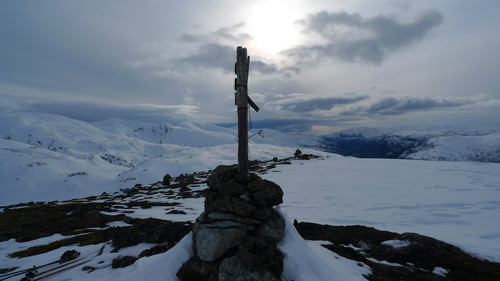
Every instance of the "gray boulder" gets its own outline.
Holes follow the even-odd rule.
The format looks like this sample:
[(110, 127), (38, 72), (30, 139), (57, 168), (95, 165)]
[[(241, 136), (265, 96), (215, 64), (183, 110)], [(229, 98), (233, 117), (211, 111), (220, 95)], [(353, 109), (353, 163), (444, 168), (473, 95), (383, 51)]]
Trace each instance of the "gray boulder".
[(274, 210), (271, 215), (259, 225), (255, 232), (255, 236), (263, 239), (272, 241), (277, 242), (281, 241), (283, 239), (285, 232), (285, 222), (281, 215)]
[(224, 183), (235, 177), (238, 171), (237, 166), (238, 165), (229, 165), (231, 166), (224, 165), (220, 165), (214, 169), (210, 175), (207, 180), (207, 184), (209, 187), (213, 187), (215, 183)]
[[(253, 197), (259, 204), (273, 206), (281, 204), (283, 201), (283, 196), (284, 194), (280, 186), (273, 182), (266, 180), (262, 180), (259, 185), (261, 186), (253, 193)], [(254, 185), (251, 187), (255, 187)]]
[(208, 280), (214, 270), (219, 264), (215, 262), (205, 262), (198, 258), (198, 256), (194, 255), (186, 262), (181, 266), (180, 270), (176, 274), (181, 280), (186, 281), (201, 281)]
[(226, 182), (222, 182), (213, 183), (212, 188), (216, 190), (219, 194), (224, 195), (240, 195), (245, 193), (246, 187), (244, 184), (236, 182), (234, 179), (231, 179)]
[(209, 212), (206, 217), (207, 221), (211, 222), (226, 221), (230, 221), (237, 222), (249, 225), (258, 225), (262, 223), (261, 221), (256, 219), (244, 217), (239, 216), (234, 214), (222, 212)]
[(245, 217), (249, 217), (254, 210), (257, 208), (250, 203), (238, 197), (229, 196), (225, 196), (221, 195), (214, 191), (209, 191), (206, 198), (205, 203), (205, 211), (210, 211), (227, 212), (235, 214), (239, 216)]
[(275, 277), (279, 279), (283, 271), (283, 262), (284, 256), (278, 249), (275, 243), (259, 239), (251, 236), (247, 236), (243, 243), (239, 245), (238, 256), (244, 266), (251, 271), (259, 272), (263, 272), (267, 271), (272, 273)]
[(245, 267), (237, 255), (226, 259), (222, 261), (219, 267), (218, 276), (218, 280), (223, 281), (280, 281), (280, 278), (278, 278), (268, 271), (252, 271)]
[(209, 224), (196, 223), (193, 233), (195, 252), (202, 261), (210, 262), (214, 261), (223, 255), (228, 250), (240, 244), (245, 238), (248, 229), (235, 227), (221, 228), (214, 227)]

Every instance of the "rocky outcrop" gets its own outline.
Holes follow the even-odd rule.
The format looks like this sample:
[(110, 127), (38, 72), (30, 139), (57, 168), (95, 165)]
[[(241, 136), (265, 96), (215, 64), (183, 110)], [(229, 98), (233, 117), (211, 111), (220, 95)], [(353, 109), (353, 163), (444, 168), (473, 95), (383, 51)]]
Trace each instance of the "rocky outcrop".
[(205, 210), (197, 219), (193, 229), (193, 256), (182, 266), (177, 275), (182, 281), (252, 280), (279, 281), (283, 270), (283, 254), (277, 249), (277, 243), (284, 237), (285, 221), (274, 208), (282, 202), (283, 191), (277, 184), (263, 179), (252, 173), (239, 174), (236, 166), (218, 166), (207, 179), (208, 190), (205, 201)]
[(500, 264), (473, 257), (454, 246), (433, 238), (413, 233), (405, 233), (401, 234), (358, 225), (350, 226), (339, 226), (323, 225), (306, 222), (294, 222), (295, 227), (304, 239), (325, 241), (324, 247), (346, 258), (363, 263), (369, 266), (372, 271), (371, 275), (365, 277), (370, 281), (386, 281), (390, 280), (411, 281), (417, 280), (426, 281), (467, 281), (471, 280), (484, 281), (500, 280)]

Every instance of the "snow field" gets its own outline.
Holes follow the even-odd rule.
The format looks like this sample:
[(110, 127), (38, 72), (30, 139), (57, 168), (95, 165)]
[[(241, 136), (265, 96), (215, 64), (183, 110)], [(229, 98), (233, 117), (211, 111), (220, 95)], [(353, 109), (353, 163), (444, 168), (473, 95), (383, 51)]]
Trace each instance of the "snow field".
[[(500, 225), (497, 218), (500, 213), (500, 163), (440, 162), (409, 160), (361, 159), (340, 156), (302, 148), (303, 153), (322, 155), (323, 159), (306, 161), (292, 161), (291, 165), (280, 165), (261, 176), (280, 185), (284, 191), (284, 202), (279, 209), (287, 216), (286, 236), (279, 247), (286, 254), (284, 281), (321, 280), (346, 281), (365, 280), (363, 275), (369, 273), (369, 267), (345, 259), (319, 246), (322, 242), (303, 241), (291, 225), (292, 219), (332, 225), (349, 225), (358, 224), (396, 232), (416, 232), (453, 244), (474, 255), (500, 262)], [(165, 173), (174, 175), (210, 170), (221, 164), (236, 163), (237, 145), (234, 140), (234, 130), (203, 124), (156, 125), (120, 120), (87, 123), (51, 115), (25, 113), (21, 115), (0, 112), (0, 206), (23, 202), (63, 200), (115, 192), (139, 183), (145, 185), (160, 181)], [(150, 246), (143, 244), (123, 249), (118, 253), (110, 253), (110, 247), (106, 248), (103, 255), (87, 264), (100, 269), (90, 273), (80, 270), (71, 270), (55, 277), (51, 280), (176, 280), (175, 274), (180, 266), (191, 254), (191, 239), (189, 235), (168, 252), (139, 260), (127, 268), (111, 269), (110, 262), (120, 255), (136, 255)], [(19, 259), (10, 259), (7, 254), (36, 245), (42, 245), (62, 239), (60, 234), (23, 243), (19, 243), (12, 240), (0, 242), (0, 261), (2, 267), (17, 266), (25, 268), (55, 260), (66, 250), (74, 249), (86, 254), (99, 249), (100, 245), (80, 247), (65, 247), (41, 255)], [(250, 145), (250, 158), (262, 160), (291, 157), (298, 146), (312, 140), (301, 137), (293, 137), (270, 130), (265, 132), (266, 139), (252, 137)], [(203, 198), (182, 199), (180, 207), (187, 215), (167, 214), (164, 206), (147, 209), (136, 208), (128, 216), (140, 218), (152, 217), (177, 221), (194, 220), (203, 210)], [(386, 245), (396, 247), (403, 245), (405, 241), (385, 241)], [(163, 197), (147, 198), (143, 200), (163, 202), (171, 200)], [(461, 147), (450, 141), (447, 149), (455, 150)], [(445, 269), (435, 268), (434, 274), (447, 274)], [(444, 151), (436, 151), (429, 155), (443, 155)]]
[(439, 162), (408, 160), (362, 159), (333, 156), (317, 161), (294, 161), (292, 165), (277, 167), (281, 172), (269, 173), (263, 177), (280, 185), (285, 192), (282, 208), (292, 219), (334, 225), (353, 225), (358, 224), (396, 232), (414, 232), (432, 237), (458, 246), (470, 253), (496, 261), (500, 261), (500, 224), (497, 223), (500, 212), (500, 165), (495, 163), (451, 162)]

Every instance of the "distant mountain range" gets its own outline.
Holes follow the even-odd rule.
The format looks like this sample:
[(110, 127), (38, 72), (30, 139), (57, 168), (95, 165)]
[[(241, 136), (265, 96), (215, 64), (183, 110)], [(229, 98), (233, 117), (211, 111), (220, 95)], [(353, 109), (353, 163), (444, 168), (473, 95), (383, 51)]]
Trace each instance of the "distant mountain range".
[[(139, 184), (148, 184), (161, 180), (166, 173), (176, 176), (182, 173), (189, 173), (209, 170), (221, 164), (234, 164), (237, 160), (237, 143), (235, 138), (238, 131), (234, 128), (225, 128), (203, 123), (154, 124), (115, 119), (98, 122), (87, 122), (71, 119), (58, 115), (24, 112), (0, 112), (0, 191), (4, 191), (0, 199), (0, 204), (17, 201), (48, 200), (40, 186), (52, 186), (57, 199), (64, 199), (116, 191), (120, 188), (126, 188)], [(250, 159), (256, 159), (291, 156), (297, 147), (302, 147), (302, 143), (313, 143), (313, 138), (302, 136), (293, 136), (277, 131), (266, 129), (264, 133), (258, 131), (252, 132), (250, 147), (258, 146), (258, 149), (250, 149)]]
[[(210, 170), (221, 164), (233, 164), (237, 162), (236, 128), (226, 128), (204, 123), (154, 124), (115, 119), (98, 122), (85, 122), (56, 115), (25, 112), (0, 112), (0, 190), (4, 191), (0, 200), (0, 204), (25, 201), (29, 198), (46, 199), (40, 185), (54, 187), (58, 198), (65, 199), (111, 191), (140, 184), (147, 184), (160, 181), (166, 173), (176, 176), (182, 173)], [(296, 148), (319, 150), (363, 158), (391, 158), (460, 161), (500, 162), (500, 133), (493, 131), (421, 131), (415, 132), (382, 130), (371, 128), (359, 128), (319, 137), (315, 136), (292, 135), (271, 129), (255, 130), (250, 131), (250, 159), (268, 159), (291, 156)]]
[(381, 158), (404, 159), (426, 160), (441, 161), (467, 161), (490, 162), (500, 163), (500, 132), (493, 130), (474, 130), (466, 131), (462, 130), (458, 131), (449, 130), (441, 131), (402, 131), (378, 130), (371, 128), (361, 128), (357, 129), (351, 129), (326, 136), (320, 137), (319, 146), (322, 150), (347, 156), (353, 156), (361, 158)]

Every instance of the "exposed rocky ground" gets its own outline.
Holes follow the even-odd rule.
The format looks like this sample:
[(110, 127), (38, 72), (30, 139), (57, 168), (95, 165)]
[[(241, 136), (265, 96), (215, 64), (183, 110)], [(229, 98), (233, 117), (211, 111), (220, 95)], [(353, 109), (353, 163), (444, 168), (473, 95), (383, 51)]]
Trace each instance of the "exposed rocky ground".
[(304, 239), (328, 241), (332, 243), (323, 246), (341, 256), (367, 264), (372, 270), (372, 275), (365, 277), (371, 281), (406, 280), (492, 280), (500, 280), (500, 264), (483, 260), (473, 257), (454, 246), (429, 237), (413, 233), (405, 233), (401, 234), (358, 225), (350, 226), (335, 226), (295, 221), (294, 225)]
[[(112, 268), (125, 267), (132, 264), (138, 259), (164, 252), (172, 247), (193, 228), (194, 219), (200, 214), (187, 203), (202, 204), (208, 192), (207, 181), (211, 171), (167, 178), (150, 185), (140, 185), (114, 193), (67, 201), (49, 202), (33, 202), (3, 207), (3, 212), (0, 212), (0, 241), (14, 239), (19, 242), (28, 241), (57, 234), (63, 235), (61, 239), (50, 243), (19, 250), (9, 254), (11, 258), (33, 256), (71, 245), (85, 245), (110, 243), (114, 251), (119, 252), (124, 248), (142, 243), (153, 244), (150, 248), (132, 255), (126, 255), (115, 259), (111, 264)], [(372, 269), (372, 275), (366, 276), (368, 280), (500, 280), (500, 264), (481, 260), (465, 253), (458, 248), (440, 241), (413, 233), (400, 234), (361, 226), (339, 226), (321, 225), (305, 222), (295, 222), (295, 226), (304, 239), (330, 241), (323, 246), (340, 255), (367, 265)], [(255, 163), (251, 169), (258, 174), (265, 173), (280, 165), (290, 164), (291, 161), (303, 161), (317, 156), (296, 154), (295, 157)], [(142, 211), (155, 210), (171, 220), (141, 217)], [(15, 267), (3, 268), (0, 264), (0, 274), (13, 271)], [(91, 267), (84, 270), (96, 270)]]

